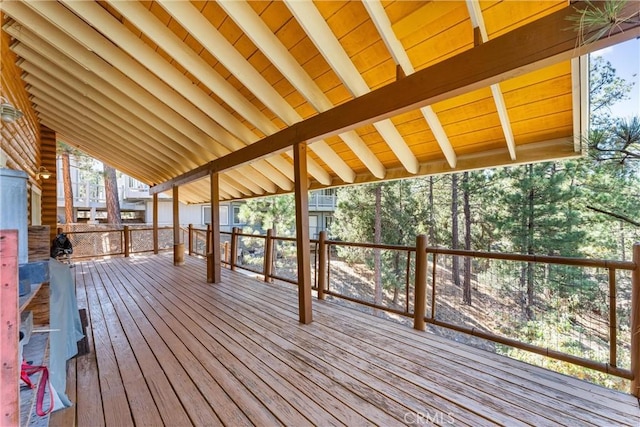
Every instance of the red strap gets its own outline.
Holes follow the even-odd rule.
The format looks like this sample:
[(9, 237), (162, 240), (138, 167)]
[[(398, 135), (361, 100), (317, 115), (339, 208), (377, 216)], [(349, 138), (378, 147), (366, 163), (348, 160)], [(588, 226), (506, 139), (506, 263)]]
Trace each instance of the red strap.
[[(53, 389), (48, 379), (49, 374), (46, 366), (35, 366), (24, 363), (22, 363), (21, 376), (22, 380), (31, 388), (35, 387), (30, 380), (29, 375), (32, 375), (38, 372), (41, 372), (41, 377), (38, 385), (38, 389), (36, 395), (36, 413), (40, 416), (45, 416), (53, 410), (54, 406)], [(46, 412), (43, 409), (45, 389), (47, 383), (49, 386), (49, 394), (50, 406)]]

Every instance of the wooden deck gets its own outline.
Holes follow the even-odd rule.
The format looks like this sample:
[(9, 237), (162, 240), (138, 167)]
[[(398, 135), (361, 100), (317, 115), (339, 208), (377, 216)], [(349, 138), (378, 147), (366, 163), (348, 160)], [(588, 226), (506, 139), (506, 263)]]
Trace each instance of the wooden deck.
[(267, 284), (225, 269), (222, 284), (212, 285), (205, 283), (205, 262), (188, 256), (186, 266), (173, 267), (171, 254), (75, 263), (79, 306), (89, 309), (91, 354), (75, 359), (70, 369), (77, 388), (76, 405), (55, 416), (51, 425), (64, 424), (65, 416), (74, 415), (79, 426), (159, 426), (321, 425), (449, 425), (569, 425), (640, 425), (640, 411), (636, 398), (422, 332), (327, 302), (314, 301), (314, 323), (304, 326), (298, 323), (296, 290), (292, 286)]

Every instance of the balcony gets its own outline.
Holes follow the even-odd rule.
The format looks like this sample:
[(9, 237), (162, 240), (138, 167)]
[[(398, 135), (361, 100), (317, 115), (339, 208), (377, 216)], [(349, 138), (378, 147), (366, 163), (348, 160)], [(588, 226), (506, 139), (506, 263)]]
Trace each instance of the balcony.
[(79, 307), (89, 309), (91, 354), (72, 360), (70, 383), (78, 387), (75, 406), (57, 413), (54, 418), (75, 415), (78, 425), (378, 425), (464, 424), (469, 425), (639, 425), (640, 411), (635, 397), (552, 372), (354, 310), (331, 301), (313, 301), (314, 323), (304, 326), (297, 322), (297, 293), (295, 287), (261, 282), (242, 274), (224, 269), (222, 284), (206, 284), (205, 260), (186, 256), (186, 266), (173, 267), (171, 253), (157, 255), (77, 262), (75, 270)]

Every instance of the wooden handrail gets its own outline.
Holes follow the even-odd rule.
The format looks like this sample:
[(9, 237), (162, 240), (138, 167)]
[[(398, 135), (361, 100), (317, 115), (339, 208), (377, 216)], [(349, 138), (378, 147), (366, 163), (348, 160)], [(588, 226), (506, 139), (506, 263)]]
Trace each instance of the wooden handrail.
[(481, 258), (505, 260), (542, 263), (601, 268), (612, 268), (624, 270), (634, 270), (636, 267), (636, 262), (598, 259), (589, 259), (568, 257), (537, 255), (514, 254), (491, 252), (464, 250), (428, 247), (426, 249), (427, 253), (466, 256)]

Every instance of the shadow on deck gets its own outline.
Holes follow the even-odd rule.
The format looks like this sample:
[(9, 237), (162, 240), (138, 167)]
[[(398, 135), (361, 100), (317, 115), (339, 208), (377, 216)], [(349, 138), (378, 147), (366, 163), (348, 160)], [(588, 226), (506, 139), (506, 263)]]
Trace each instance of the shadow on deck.
[(79, 308), (89, 309), (91, 353), (72, 361), (70, 382), (77, 387), (76, 405), (64, 411), (74, 411), (78, 426), (171, 425), (228, 425), (295, 425), (452, 425), (640, 425), (640, 410), (634, 397), (412, 329), (328, 302), (313, 300), (314, 323), (305, 326), (298, 323), (296, 290), (293, 286), (266, 284), (224, 268), (222, 284), (207, 284), (204, 260), (188, 257), (185, 266), (173, 267), (171, 254), (81, 262), (75, 268)]

